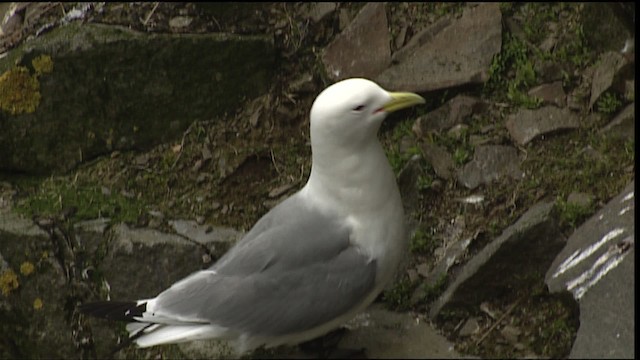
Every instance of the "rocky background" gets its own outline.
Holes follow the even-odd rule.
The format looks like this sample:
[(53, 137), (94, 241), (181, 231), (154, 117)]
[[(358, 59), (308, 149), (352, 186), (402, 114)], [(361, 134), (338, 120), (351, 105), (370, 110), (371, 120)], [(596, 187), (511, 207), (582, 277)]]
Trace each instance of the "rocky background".
[[(137, 358), (190, 358), (231, 356), (225, 343), (199, 342), (140, 350), (128, 347), (113, 353), (126, 337), (124, 325), (83, 317), (76, 305), (98, 299), (133, 299), (153, 296), (181, 277), (211, 264), (270, 208), (303, 186), (309, 173), (308, 110), (315, 96), (328, 84), (347, 77), (368, 77), (390, 90), (420, 92), (428, 104), (393, 115), (384, 124), (380, 135), (399, 180), (411, 232), (410, 253), (396, 280), (367, 311), (349, 323), (339, 347), (365, 348), (367, 357), (623, 357), (634, 358), (634, 331), (635, 7), (632, 3), (240, 3), (0, 3), (0, 353), (3, 358), (100, 357)], [(302, 356), (296, 348), (257, 351), (247, 357)]]

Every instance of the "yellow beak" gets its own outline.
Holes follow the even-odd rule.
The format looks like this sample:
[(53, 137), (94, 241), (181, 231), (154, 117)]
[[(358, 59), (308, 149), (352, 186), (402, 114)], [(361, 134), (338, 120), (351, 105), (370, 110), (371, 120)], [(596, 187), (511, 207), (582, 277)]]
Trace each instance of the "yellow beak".
[(425, 99), (417, 94), (408, 92), (389, 92), (392, 99), (383, 105), (382, 108), (385, 112), (392, 112), (412, 106), (425, 103)]

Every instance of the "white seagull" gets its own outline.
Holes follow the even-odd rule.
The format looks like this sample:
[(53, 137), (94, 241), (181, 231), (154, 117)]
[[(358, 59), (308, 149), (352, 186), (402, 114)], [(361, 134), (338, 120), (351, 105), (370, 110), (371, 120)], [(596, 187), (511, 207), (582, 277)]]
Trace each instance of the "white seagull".
[(153, 298), (127, 302), (105, 301), (81, 305), (80, 310), (86, 313), (111, 319), (132, 321), (127, 326), (131, 339), (140, 347), (213, 338), (230, 340), (239, 354), (263, 346), (293, 345), (321, 336), (345, 323), (370, 304), (393, 277), (407, 245), (402, 202), (394, 175), (376, 133), (387, 113), (425, 102), (419, 95), (405, 92), (387, 92), (371, 80), (352, 78), (333, 84), (320, 93), (314, 102), (310, 114), (310, 131), (312, 155), (311, 173), (305, 186), (265, 214), (242, 239), (210, 268), (196, 272), (177, 282)]

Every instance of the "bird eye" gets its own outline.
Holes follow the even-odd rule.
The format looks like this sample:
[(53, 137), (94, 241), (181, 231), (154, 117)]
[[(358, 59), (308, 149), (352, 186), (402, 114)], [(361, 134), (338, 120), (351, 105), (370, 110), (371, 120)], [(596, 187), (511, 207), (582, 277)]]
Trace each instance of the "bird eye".
[(354, 108), (353, 107), (353, 111), (358, 111), (358, 112), (363, 110), (365, 107), (364, 105), (360, 105), (358, 106)]

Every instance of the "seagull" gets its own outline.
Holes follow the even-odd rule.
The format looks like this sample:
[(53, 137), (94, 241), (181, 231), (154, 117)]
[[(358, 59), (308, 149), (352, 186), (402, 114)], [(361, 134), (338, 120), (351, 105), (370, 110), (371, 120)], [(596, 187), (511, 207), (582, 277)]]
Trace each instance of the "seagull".
[(403, 207), (396, 179), (376, 134), (388, 113), (426, 102), (420, 95), (407, 92), (389, 92), (368, 79), (352, 78), (335, 83), (317, 95), (310, 112), (310, 131), (312, 162), (310, 175), (304, 187), (266, 213), (237, 244), (209, 268), (198, 271), (175, 283), (153, 298), (131, 301), (105, 301), (83, 304), (79, 308), (83, 313), (109, 319), (129, 321), (127, 328), (131, 341), (140, 347), (215, 338), (229, 340), (239, 354), (264, 346), (295, 345), (321, 336), (339, 327), (367, 307), (393, 278), (407, 246)]

